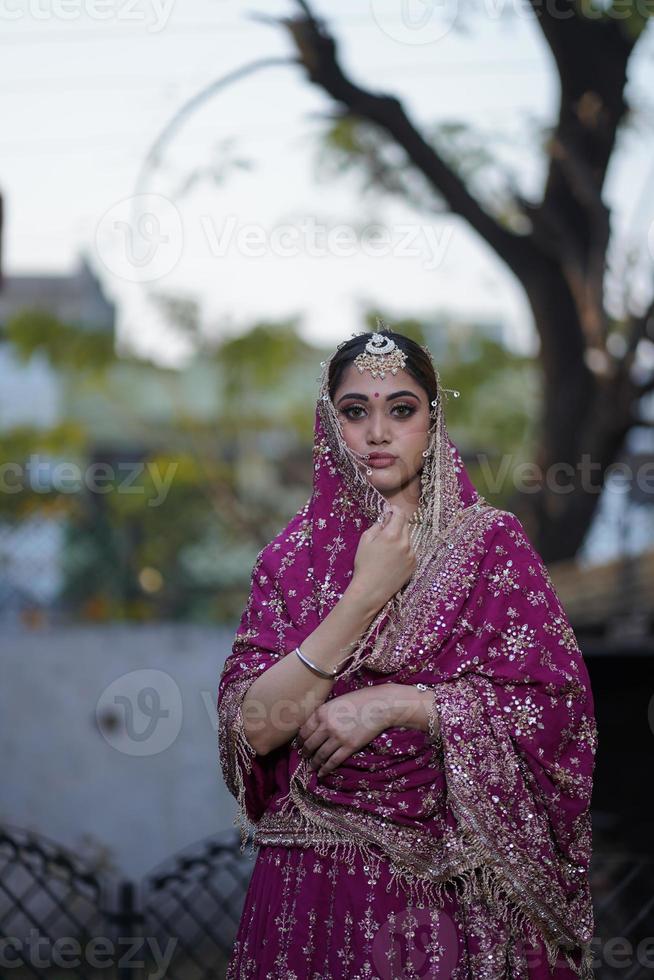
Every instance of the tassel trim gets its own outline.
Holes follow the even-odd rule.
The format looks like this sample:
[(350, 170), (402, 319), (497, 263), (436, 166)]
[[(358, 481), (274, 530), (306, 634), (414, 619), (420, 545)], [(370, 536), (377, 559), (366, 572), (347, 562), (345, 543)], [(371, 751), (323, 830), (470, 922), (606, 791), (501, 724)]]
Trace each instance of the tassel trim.
[[(240, 692), (235, 695), (236, 700), (235, 709), (231, 711), (219, 711), (220, 722), (219, 727), (219, 745), (224, 779), (228, 788), (237, 801), (236, 813), (231, 823), (240, 830), (240, 852), (244, 853), (249, 838), (253, 833), (255, 825), (250, 819), (247, 811), (245, 777), (251, 773), (253, 760), (256, 754), (245, 733), (240, 707), (243, 698), (251, 681), (248, 681)], [(254, 841), (252, 837), (249, 854), (255, 855)]]
[(382, 858), (388, 859), (391, 875), (387, 891), (394, 885), (397, 896), (402, 894), (419, 908), (442, 906), (446, 896), (454, 896), (462, 903), (483, 899), (500, 918), (530, 942), (543, 942), (550, 969), (553, 970), (561, 953), (572, 972), (581, 980), (594, 980), (593, 965), (594, 954), (590, 943), (577, 943), (560, 934), (554, 935), (510, 886), (500, 869), (485, 852), (481, 843), (464, 830), (470, 865), (465, 869), (451, 872), (438, 880), (399, 862), (378, 843), (365, 840), (362, 836), (353, 836), (351, 825), (344, 824), (340, 827), (337, 817), (324, 810), (313, 812), (305, 799), (294, 790), (297, 773), (292, 778), (290, 791), (278, 801), (282, 808), (273, 815), (275, 819), (292, 814), (292, 819), (288, 821), (288, 831), (269, 831), (265, 829), (255, 829), (252, 847), (264, 845), (311, 847), (320, 855), (340, 857), (346, 864), (351, 864), (357, 854), (377, 872)]

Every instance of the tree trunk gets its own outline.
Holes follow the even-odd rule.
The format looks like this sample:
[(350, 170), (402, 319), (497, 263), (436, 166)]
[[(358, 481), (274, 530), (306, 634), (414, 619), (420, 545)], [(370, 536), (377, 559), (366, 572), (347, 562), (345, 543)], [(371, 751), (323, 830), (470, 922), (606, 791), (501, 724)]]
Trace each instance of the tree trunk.
[(489, 212), (474, 197), (459, 174), (416, 127), (397, 98), (360, 87), (345, 74), (338, 59), (337, 47), (323, 20), (314, 16), (307, 0), (298, 0), (301, 16), (283, 19), (310, 81), (321, 88), (352, 117), (373, 124), (405, 151), (409, 166), (420, 172), (438, 195), (490, 245), (521, 282), (530, 303), (540, 341), (543, 376), (543, 413), (537, 462), (542, 482), (528, 493), (517, 489), (511, 504), (546, 561), (573, 557), (584, 539), (597, 508), (607, 467), (615, 460), (637, 416), (633, 409), (638, 396), (654, 388), (654, 377), (637, 388), (630, 375), (639, 339), (654, 331), (654, 305), (643, 315), (629, 314), (625, 323), (626, 354), (617, 360), (605, 344), (612, 328), (604, 304), (604, 278), (611, 219), (601, 193), (619, 127), (628, 108), (624, 99), (627, 66), (638, 33), (615, 17), (583, 13), (569, 0), (560, 0), (567, 16), (532, 0), (534, 15), (556, 62), (561, 89), (560, 115), (549, 141), (549, 168), (541, 202), (528, 202), (517, 195), (514, 203), (528, 221), (531, 231), (519, 234)]

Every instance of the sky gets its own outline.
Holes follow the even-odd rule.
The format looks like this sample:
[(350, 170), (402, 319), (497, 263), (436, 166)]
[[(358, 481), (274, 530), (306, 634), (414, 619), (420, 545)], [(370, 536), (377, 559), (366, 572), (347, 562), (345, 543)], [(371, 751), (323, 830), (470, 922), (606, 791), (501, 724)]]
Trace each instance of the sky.
[[(297, 11), (291, 0), (244, 3), (223, 0), (0, 0), (0, 104), (4, 121), (0, 178), (6, 212), (3, 248), (5, 274), (71, 273), (84, 249), (117, 309), (120, 347), (167, 364), (183, 363), (189, 348), (148, 299), (150, 291), (198, 300), (203, 331), (216, 338), (245, 329), (256, 319), (296, 316), (306, 340), (333, 344), (364, 328), (362, 313), (373, 305), (392, 317), (440, 315), (505, 323), (507, 341), (524, 352), (536, 349), (532, 317), (521, 288), (492, 251), (460, 218), (414, 208), (400, 199), (363, 195), (358, 174), (328, 176), (317, 137), (334, 105), (292, 64), (270, 66), (227, 86), (196, 109), (165, 143), (157, 169), (143, 170), (147, 154), (178, 110), (207, 86), (258, 58), (289, 58), (293, 53), (285, 29), (270, 20)], [(359, 3), (319, 0), (314, 11), (327, 14), (347, 68), (362, 85), (398, 96), (418, 126), (466, 123), (510, 171), (522, 194), (537, 198), (546, 173), (537, 130), (555, 122), (559, 88), (551, 57), (527, 5), (516, 0), (484, 0), (472, 8), (447, 0), (427, 5), (418, 0), (374, 0)], [(604, 198), (613, 207), (610, 302), (620, 302), (626, 257), (633, 256), (642, 300), (654, 254), (654, 43), (651, 24), (632, 58), (627, 95), (634, 114), (610, 165)], [(225, 176), (219, 183), (209, 177), (217, 166)], [(188, 186), (193, 171), (205, 174)]]

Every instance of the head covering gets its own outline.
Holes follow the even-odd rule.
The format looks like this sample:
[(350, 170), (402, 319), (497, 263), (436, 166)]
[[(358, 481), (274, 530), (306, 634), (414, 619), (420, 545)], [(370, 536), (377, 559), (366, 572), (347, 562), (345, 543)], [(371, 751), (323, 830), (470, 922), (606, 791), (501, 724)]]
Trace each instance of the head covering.
[(243, 731), (240, 703), (253, 680), (309, 636), (348, 588), (360, 534), (383, 513), (385, 498), (367, 481), (345, 443), (327, 387), (329, 360), (322, 369), (315, 416), (312, 495), (286, 526), (256, 557), (248, 601), (221, 676), (218, 699), (220, 758), (226, 783), (238, 802), (245, 843), (248, 821), (256, 826), (253, 842), (340, 849), (347, 856), (355, 847), (373, 862), (383, 853), (392, 865), (394, 882), (425, 904), (438, 903), (445, 888), (455, 888), (463, 901), (484, 898), (490, 912), (543, 942), (552, 965), (561, 950), (573, 971), (582, 977), (591, 977), (593, 914), (588, 877), (591, 850), (590, 799), (597, 737), (589, 678), (579, 647), (544, 565), (514, 513), (492, 507), (476, 492), (446, 428), (440, 384), (422, 476), (423, 501), (429, 520), (415, 532), (416, 568), (408, 583), (380, 610), (356, 645), (330, 693), (330, 699), (369, 684), (428, 684), (440, 727), (435, 741), (418, 729), (391, 727), (322, 778), (299, 753), (295, 739), (265, 756), (256, 756)]

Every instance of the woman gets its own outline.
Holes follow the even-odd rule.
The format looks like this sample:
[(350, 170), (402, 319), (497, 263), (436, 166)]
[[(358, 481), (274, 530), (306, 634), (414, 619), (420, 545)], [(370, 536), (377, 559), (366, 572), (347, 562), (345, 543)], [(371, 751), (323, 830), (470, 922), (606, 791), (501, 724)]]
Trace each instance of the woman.
[(313, 491), (309, 500), (255, 560), (248, 600), (218, 690), (220, 758), (225, 781), (238, 802), (244, 848), (250, 824), (258, 851), (228, 972), (232, 980), (317, 980), (428, 977), (464, 980), (591, 977), (593, 915), (588, 880), (591, 840), (589, 807), (597, 736), (586, 664), (542, 562), (514, 514), (491, 507), (474, 489), (445, 425), (442, 388), (428, 349), (380, 325), (379, 332), (354, 336), (323, 363), (315, 418)]

